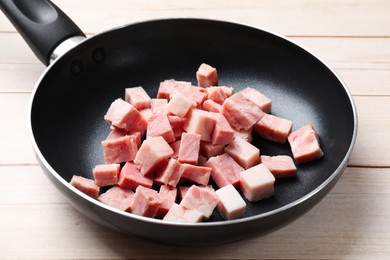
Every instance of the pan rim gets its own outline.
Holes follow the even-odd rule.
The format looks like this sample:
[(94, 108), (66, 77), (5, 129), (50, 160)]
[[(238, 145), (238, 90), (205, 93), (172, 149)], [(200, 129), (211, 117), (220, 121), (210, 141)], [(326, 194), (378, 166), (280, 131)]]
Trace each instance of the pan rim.
[(132, 26), (156, 22), (167, 21), (189, 20), (197, 22), (207, 22), (229, 24), (233, 26), (241, 26), (252, 29), (261, 31), (288, 42), (301, 49), (312, 56), (327, 68), (336, 78), (342, 86), (348, 98), (351, 108), (353, 116), (353, 131), (351, 141), (348, 149), (344, 157), (339, 165), (329, 177), (316, 188), (302, 197), (276, 209), (252, 216), (231, 220), (227, 220), (211, 222), (191, 223), (186, 223), (174, 222), (140, 216), (116, 209), (88, 196), (74, 187), (68, 182), (55, 170), (50, 165), (41, 152), (35, 139), (33, 130), (31, 117), (34, 100), (38, 89), (46, 75), (69, 51), (60, 56), (48, 66), (36, 82), (31, 95), (28, 107), (28, 134), (34, 150), (39, 162), (45, 167), (56, 180), (69, 190), (96, 206), (103, 208), (119, 215), (152, 224), (168, 226), (199, 227), (224, 226), (254, 221), (274, 215), (276, 215), (288, 209), (291, 209), (315, 196), (319, 192), (331, 183), (336, 178), (343, 173), (343, 171), (347, 166), (349, 158), (353, 150), (356, 140), (358, 128), (358, 119), (356, 106), (351, 93), (344, 81), (332, 67), (323, 59), (301, 44), (285, 36), (266, 29), (261, 28), (245, 23), (241, 23), (223, 20), (203, 18), (180, 17), (171, 18), (153, 19), (126, 24), (102, 31), (85, 39), (72, 49), (77, 48), (99, 36)]

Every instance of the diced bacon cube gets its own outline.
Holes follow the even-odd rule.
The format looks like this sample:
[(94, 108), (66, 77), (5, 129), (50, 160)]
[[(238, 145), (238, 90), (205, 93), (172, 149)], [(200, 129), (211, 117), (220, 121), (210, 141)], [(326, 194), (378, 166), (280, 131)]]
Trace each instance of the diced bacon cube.
[(98, 186), (96, 184), (94, 180), (82, 177), (82, 176), (73, 175), (72, 180), (71, 178), (70, 184), (77, 189), (89, 196), (95, 199), (97, 199), (99, 195), (100, 190)]
[(247, 130), (249, 129), (264, 116), (265, 113), (256, 105), (248, 100), (247, 98), (240, 93), (237, 93), (226, 99), (221, 108), (221, 112), (225, 117), (233, 128), (239, 130), (243, 129)]
[(225, 145), (223, 144), (219, 144), (215, 145), (209, 142), (207, 142), (201, 141), (200, 146), (200, 151), (208, 160), (208, 158), (223, 154), (224, 152)]
[(201, 136), (201, 140), (204, 141), (211, 141), (211, 137), (216, 121), (215, 119), (209, 112), (198, 109), (192, 109), (187, 117), (187, 119), (184, 125), (184, 129), (187, 133), (200, 134)]
[(203, 217), (201, 213), (199, 211), (195, 210), (187, 209), (182, 206), (175, 203), (174, 203), (169, 210), (163, 219), (165, 221), (179, 222), (188, 223), (197, 223), (202, 221)]
[(259, 163), (260, 161), (260, 150), (252, 144), (248, 142), (241, 138), (235, 138), (230, 144), (225, 147), (225, 152), (227, 153), (239, 163), (243, 168), (247, 169)]
[(93, 170), (93, 174), (95, 181), (96, 185), (100, 187), (108, 186), (117, 184), (118, 182), (118, 177), (120, 169), (120, 164), (100, 164), (95, 166)]
[(132, 161), (135, 157), (138, 150), (138, 146), (137, 141), (134, 135), (128, 135), (114, 139), (110, 138), (102, 141), (102, 145), (104, 154), (104, 159), (107, 164), (118, 163), (129, 161)]
[(226, 119), (221, 113), (217, 113), (211, 112), (209, 113), (216, 119), (216, 123), (212, 133), (211, 139), (211, 143), (215, 145), (220, 144), (226, 145), (233, 141), (234, 135), (234, 131), (227, 120)]
[(184, 132), (184, 128), (183, 128), (186, 121), (186, 118), (181, 118), (177, 116), (171, 115), (170, 116), (169, 114), (168, 119), (170, 123), (175, 136), (176, 140), (179, 140), (180, 139), (183, 132)]
[(98, 200), (103, 203), (123, 211), (127, 211), (130, 212), (131, 210), (132, 201), (134, 193), (133, 191), (129, 189), (125, 189), (118, 186), (114, 186), (108, 190), (104, 193), (100, 195), (99, 194)]
[(206, 166), (212, 168), (211, 176), (212, 178), (219, 188), (221, 188), (229, 184), (231, 184), (236, 187), (239, 185), (240, 176), (240, 172), (244, 170), (229, 154), (225, 153), (224, 154), (214, 157), (209, 158), (205, 165)]
[(153, 179), (142, 175), (140, 171), (133, 162), (126, 162), (125, 164), (120, 171), (118, 185), (123, 188), (128, 188), (134, 190), (140, 185), (149, 188), (151, 188), (153, 184)]
[(150, 121), (149, 120), (151, 117), (153, 113), (153, 112), (151, 108), (144, 108), (146, 109), (139, 110), (139, 111), (146, 121)]
[(187, 192), (191, 186), (180, 186), (176, 189), (178, 189), (178, 199), (181, 201), (184, 197)]
[(152, 173), (158, 166), (169, 158), (173, 153), (172, 149), (163, 137), (153, 137), (155, 138), (146, 139), (142, 144), (135, 157), (134, 162), (140, 170), (143, 175), (148, 175)]
[(226, 96), (226, 97), (230, 97), (233, 93), (233, 87), (222, 86), (218, 86), (218, 88), (222, 89)]
[(289, 135), (292, 129), (292, 125), (293, 125), (292, 121), (283, 118), (268, 114), (265, 114), (254, 126), (254, 131), (261, 136), (266, 139), (277, 142), (282, 143), (286, 143), (288, 135)]
[(268, 156), (262, 155), (261, 158), (261, 163), (265, 165), (275, 177), (276, 178), (282, 178), (296, 176), (297, 169), (291, 157), (286, 155)]
[(207, 163), (208, 158), (207, 158), (201, 154), (199, 154), (198, 162), (198, 166), (205, 166), (206, 161)]
[(135, 87), (127, 88), (125, 90), (125, 101), (129, 102), (134, 107), (139, 110), (147, 108), (150, 108), (150, 104), (151, 100), (150, 96), (147, 93), (141, 86), (137, 86), (139, 87)]
[(177, 194), (177, 190), (176, 188), (164, 185), (160, 186), (159, 194), (161, 199), (162, 199), (162, 202), (160, 206), (155, 215), (156, 217), (160, 217), (160, 218), (164, 217), (175, 202), (176, 200)]
[(109, 135), (107, 136), (106, 140), (112, 140), (129, 135), (130, 135), (134, 136), (137, 147), (140, 147), (141, 143), (142, 135), (142, 133), (138, 132), (130, 132), (130, 133), (118, 128), (114, 127), (112, 127), (112, 129)]
[(142, 216), (149, 217), (154, 217), (162, 203), (162, 200), (157, 192), (157, 191), (142, 186), (138, 186), (133, 197), (133, 200), (131, 208), (131, 213)]
[(177, 160), (173, 159), (169, 159), (167, 164), (159, 169), (157, 171), (155, 175), (154, 181), (159, 184), (166, 185), (168, 185), (175, 188), (180, 180), (182, 172), (180, 171), (180, 167), (181, 165)]
[(107, 122), (116, 127), (124, 130), (128, 132), (136, 132), (138, 131), (142, 133), (145, 132), (147, 126), (147, 122), (142, 116), (138, 110), (127, 102), (119, 98), (114, 101), (110, 106), (104, 118)]
[(319, 141), (319, 137), (312, 124), (308, 124), (300, 129), (293, 132), (288, 136), (288, 140), (290, 144), (294, 159), (298, 163), (303, 163), (315, 160), (320, 158), (323, 156), (323, 152), (320, 146)]
[(173, 97), (169, 102), (167, 106), (167, 110), (168, 112), (177, 116), (183, 119), (188, 112), (188, 111), (195, 106), (195, 102), (190, 98), (184, 95), (179, 91), (175, 93)]
[(172, 93), (180, 89), (185, 86), (191, 86), (191, 83), (189, 82), (181, 81), (177, 81), (173, 79), (169, 79), (162, 82), (161, 82), (158, 90), (157, 97), (159, 99), (169, 99), (171, 94)]
[(258, 106), (262, 111), (266, 113), (270, 113), (271, 112), (272, 102), (270, 99), (263, 94), (257, 90), (249, 87), (248, 87), (243, 90), (239, 92), (241, 93), (252, 102)]
[(252, 202), (256, 201), (273, 196), (274, 192), (274, 186), (275, 178), (265, 165), (261, 164), (252, 167), (240, 173), (240, 188), (242, 192), (246, 199)]
[(201, 188), (193, 184), (186, 193), (182, 200), (181, 199), (180, 205), (187, 209), (197, 210), (201, 213), (204, 219), (208, 219), (217, 205), (219, 200), (214, 190)]
[(170, 143), (176, 140), (174, 134), (173, 130), (169, 121), (168, 117), (165, 113), (157, 112), (153, 112), (153, 113), (150, 119), (149, 119), (147, 128), (146, 137), (147, 139), (160, 136), (164, 138), (168, 143)]
[(167, 114), (167, 110), (168, 100), (166, 99), (155, 99), (155, 98), (151, 100), (151, 109), (153, 113), (160, 113)]
[(204, 101), (202, 105), (202, 109), (210, 112), (220, 112), (222, 105), (219, 104), (210, 99), (208, 99)]
[(180, 146), (180, 144), (181, 140), (178, 140), (169, 144), (172, 149), (174, 153), (171, 156), (172, 159), (177, 159), (179, 154)]
[(206, 88), (212, 86), (218, 86), (218, 79), (217, 70), (209, 65), (204, 63), (202, 63), (198, 69), (198, 70), (196, 73), (197, 80), (198, 82), (198, 86)]
[(247, 130), (243, 129), (239, 130), (233, 129), (234, 131), (234, 138), (241, 138), (248, 142), (252, 142), (253, 141), (252, 132), (253, 128), (251, 128)]
[(192, 86), (184, 86), (180, 88), (178, 88), (176, 92), (172, 92), (170, 95), (171, 100), (172, 99), (176, 93), (180, 92), (183, 95), (187, 97), (192, 100), (197, 108), (201, 108), (202, 104), (207, 98), (207, 91), (206, 89), (190, 85)]
[(200, 166), (183, 163), (180, 167), (181, 177), (182, 180), (187, 181), (193, 182), (193, 183), (205, 186), (209, 183), (209, 181), (211, 173), (211, 168), (209, 167)]
[(212, 87), (207, 88), (207, 94), (208, 92), (207, 98), (219, 104), (223, 104), (223, 103), (227, 97), (224, 90), (222, 88), (218, 87), (210, 86)]
[(219, 200), (218, 205), (217, 203), (217, 208), (222, 217), (226, 220), (237, 219), (241, 217), (244, 213), (246, 208), (246, 204), (244, 200), (236, 189), (233, 185), (229, 184), (221, 188), (216, 191), (216, 195), (218, 196)]
[(198, 161), (200, 146), (201, 135), (199, 134), (184, 133), (182, 135), (178, 157), (178, 161), (181, 163), (187, 163), (196, 165)]

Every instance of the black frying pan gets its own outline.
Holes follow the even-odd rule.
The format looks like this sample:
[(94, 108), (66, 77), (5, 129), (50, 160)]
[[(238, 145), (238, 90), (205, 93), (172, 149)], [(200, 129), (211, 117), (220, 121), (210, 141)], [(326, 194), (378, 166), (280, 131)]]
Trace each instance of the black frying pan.
[[(168, 19), (138, 23), (114, 29), (89, 38), (68, 51), (49, 66), (33, 91), (30, 115), (30, 135), (39, 162), (52, 183), (61, 191), (78, 210), (101, 224), (144, 237), (168, 243), (194, 245), (213, 244), (237, 240), (256, 234), (263, 234), (283, 226), (305, 213), (324, 197), (335, 184), (345, 169), (355, 141), (357, 132), (357, 115), (351, 95), (344, 83), (329, 66), (308, 51), (287, 39), (269, 32), (248, 26), (227, 22), (198, 19)], [(221, 85), (233, 86), (236, 91), (248, 86), (256, 88), (273, 100), (272, 114), (293, 120), (295, 130), (311, 122), (319, 133), (324, 155), (322, 159), (298, 166), (297, 178), (276, 181), (274, 197), (255, 203), (249, 203), (244, 218), (224, 222), (216, 211), (208, 222), (193, 224), (167, 223), (160, 220), (141, 217), (119, 211), (88, 197), (72, 187), (69, 182), (74, 173), (92, 179), (92, 168), (103, 161), (101, 143), (110, 131), (103, 118), (112, 100), (124, 96), (125, 87), (142, 85), (151, 96), (155, 96), (160, 82), (172, 78), (196, 83), (195, 72), (202, 62), (215, 66), (218, 70)], [(48, 1), (22, 1), (0, 0), (1, 7), (20, 32), (43, 63), (48, 64), (50, 57), (56, 56), (60, 48), (55, 48), (66, 39), (83, 34), (67, 17)], [(269, 142), (255, 135), (254, 144), (259, 147), (262, 154), (291, 154), (289, 146)], [(78, 39), (73, 37), (68, 43)]]

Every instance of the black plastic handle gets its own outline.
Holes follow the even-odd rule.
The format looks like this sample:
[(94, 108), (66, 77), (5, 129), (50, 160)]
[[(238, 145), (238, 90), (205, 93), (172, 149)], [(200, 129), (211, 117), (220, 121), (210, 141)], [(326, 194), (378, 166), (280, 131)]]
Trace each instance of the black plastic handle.
[(75, 23), (63, 12), (55, 5), (48, 0), (0, 0), (0, 8), (15, 27), (41, 62), (47, 66), (50, 62), (50, 57), (54, 49), (65, 40), (74, 36), (81, 36), (85, 37), (85, 35)]

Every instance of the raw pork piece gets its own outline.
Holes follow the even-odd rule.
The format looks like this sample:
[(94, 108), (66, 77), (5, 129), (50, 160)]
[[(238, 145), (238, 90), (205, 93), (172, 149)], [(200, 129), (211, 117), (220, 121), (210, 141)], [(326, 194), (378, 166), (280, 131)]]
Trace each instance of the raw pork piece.
[(161, 205), (160, 206), (155, 215), (156, 217), (163, 218), (167, 213), (174, 203), (175, 203), (177, 195), (177, 190), (176, 188), (164, 185), (162, 185), (161, 187), (160, 185), (159, 193), (158, 193), (162, 201)]
[(199, 154), (198, 162), (198, 166), (205, 166), (206, 161), (207, 163), (208, 158), (207, 158), (201, 154)]
[(227, 97), (224, 90), (220, 87), (210, 86), (212, 87), (207, 88), (207, 93), (208, 93), (207, 97), (208, 99), (213, 101), (219, 104), (223, 104), (223, 103)]
[(108, 186), (117, 184), (118, 182), (118, 177), (120, 170), (120, 164), (100, 164), (95, 166), (93, 170), (93, 174), (95, 181), (96, 185), (100, 187)]
[(178, 158), (180, 148), (180, 144), (181, 140), (178, 140), (169, 144), (172, 149), (174, 153), (171, 156), (171, 158), (176, 159)]
[(233, 93), (233, 87), (222, 86), (218, 86), (218, 88), (222, 89), (224, 92), (226, 96), (226, 97), (230, 97)]
[(163, 163), (173, 154), (173, 150), (165, 140), (162, 136), (156, 137), (145, 140), (142, 144), (135, 157), (134, 162), (144, 176), (146, 176), (154, 172), (157, 167)]
[(118, 186), (114, 186), (108, 190), (104, 193), (100, 195), (99, 194), (98, 200), (103, 203), (107, 205), (111, 206), (123, 211), (127, 211), (130, 212), (131, 210), (132, 201), (134, 193), (133, 191), (129, 189), (125, 189)]
[(216, 121), (215, 119), (209, 112), (198, 109), (192, 109), (187, 117), (187, 119), (184, 125), (184, 129), (187, 133), (200, 134), (201, 136), (201, 140), (204, 141), (211, 141), (211, 137)]
[(104, 118), (107, 122), (116, 127), (124, 130), (128, 132), (139, 132), (144, 133), (146, 129), (147, 125), (147, 121), (143, 117), (137, 109), (127, 102), (119, 98), (111, 104)]
[(256, 201), (273, 196), (274, 192), (274, 186), (275, 178), (265, 165), (261, 164), (252, 167), (240, 173), (240, 188), (242, 192), (246, 199), (252, 202)]
[(244, 129), (246, 130), (250, 129), (253, 125), (263, 117), (265, 113), (261, 109), (242, 94), (241, 93), (237, 93), (226, 99), (221, 108), (221, 112), (225, 117), (228, 121), (232, 127), (238, 130)]
[(257, 90), (249, 87), (248, 87), (243, 90), (239, 92), (241, 93), (252, 102), (258, 106), (262, 111), (266, 113), (270, 113), (271, 112), (272, 102), (270, 99)]
[(151, 98), (141, 86), (137, 87), (125, 88), (125, 100), (137, 109), (139, 110), (147, 108), (150, 108)]
[(312, 124), (308, 124), (300, 129), (293, 132), (288, 136), (288, 140), (290, 144), (294, 159), (298, 163), (303, 163), (315, 160), (320, 158), (323, 156), (323, 152), (320, 146), (319, 141), (319, 137)]
[(157, 192), (157, 191), (142, 186), (138, 186), (133, 197), (133, 202), (131, 208), (131, 213), (142, 216), (149, 217), (154, 217), (162, 203), (162, 200)]
[(212, 86), (218, 86), (218, 79), (217, 70), (209, 65), (204, 63), (202, 63), (198, 69), (198, 70), (196, 73), (197, 80), (198, 82), (198, 86), (206, 88)]
[(261, 163), (265, 165), (270, 171), (274, 176), (276, 178), (282, 178), (296, 176), (297, 169), (291, 157), (286, 155), (270, 156), (261, 155)]
[(169, 143), (176, 141), (173, 130), (169, 121), (168, 117), (165, 113), (157, 112), (153, 112), (153, 113), (150, 119), (149, 119), (146, 133), (146, 137), (147, 139), (155, 137), (161, 136)]
[(254, 126), (254, 131), (261, 136), (266, 139), (277, 142), (282, 143), (286, 143), (288, 135), (289, 135), (292, 129), (293, 122), (289, 120), (269, 114), (265, 114)]
[[(190, 186), (179, 186), (178, 189), (178, 199), (181, 200), (183, 199), (185, 195), (191, 187), (192, 185)], [(212, 185), (207, 185), (209, 186), (198, 186), (199, 188), (204, 189), (209, 189), (211, 192), (215, 192), (214, 187), (213, 189)]]
[(141, 174), (139, 170), (133, 162), (126, 162), (125, 164), (120, 171), (118, 185), (123, 188), (128, 188), (134, 190), (140, 185), (149, 188), (151, 188), (153, 184), (153, 179), (145, 176)]
[(94, 181), (94, 180), (82, 177), (82, 176), (73, 175), (72, 180), (71, 178), (70, 184), (77, 189), (89, 196), (95, 199), (97, 199), (99, 195), (100, 190), (99, 188)]
[(155, 99), (155, 98), (151, 100), (151, 108), (152, 112), (157, 113), (161, 113), (165, 114), (167, 113), (167, 109), (168, 101), (167, 99)]
[(168, 162), (165, 167), (162, 167), (156, 171), (154, 181), (159, 184), (164, 185), (168, 185), (175, 188), (180, 180), (182, 172), (180, 171), (181, 165), (177, 160), (173, 159), (169, 159)]
[(186, 118), (181, 118), (177, 116), (172, 115), (168, 115), (168, 119), (171, 125), (172, 129), (174, 133), (175, 139), (178, 140), (180, 139), (183, 132), (184, 132), (184, 128), (183, 128), (186, 121)]
[(102, 141), (102, 145), (104, 154), (104, 159), (107, 164), (118, 163), (129, 161), (132, 161), (135, 157), (138, 150), (138, 146), (137, 141), (134, 135), (128, 135), (114, 139), (112, 137), (105, 139), (107, 140)]
[(236, 187), (239, 185), (240, 176), (240, 172), (245, 171), (229, 154), (225, 153), (224, 154), (214, 157), (209, 158), (205, 165), (206, 166), (212, 168), (211, 176), (212, 178), (219, 188), (221, 188), (229, 184), (231, 184)]
[(191, 86), (191, 83), (189, 82), (181, 81), (177, 81), (173, 79), (168, 79), (170, 80), (166, 80), (160, 83), (159, 89), (157, 94), (157, 98), (160, 99), (169, 99), (172, 92), (179, 90), (183, 87), (186, 86)]
[(244, 168), (247, 169), (259, 163), (260, 161), (260, 150), (256, 147), (250, 143), (241, 138), (235, 138), (230, 144), (225, 147), (225, 152), (227, 153)]
[(150, 117), (152, 116), (153, 112), (151, 108), (144, 108), (146, 109), (139, 110), (139, 111), (146, 121), (149, 121)]
[(209, 113), (215, 118), (216, 122), (215, 126), (212, 133), (211, 139), (211, 143), (215, 145), (221, 144), (224, 145), (228, 144), (232, 142), (234, 137), (234, 131), (227, 120), (226, 119), (221, 113), (217, 113), (211, 112)]
[(247, 130), (243, 129), (239, 130), (233, 129), (234, 131), (234, 138), (241, 138), (248, 142), (252, 142), (253, 141), (252, 132), (253, 128), (251, 128)]
[(214, 190), (199, 187), (195, 185), (192, 185), (183, 198), (180, 203), (180, 205), (187, 209), (195, 210), (199, 211), (202, 215), (204, 219), (208, 219), (217, 205), (219, 200)]
[(113, 140), (118, 138), (123, 137), (127, 135), (131, 135), (134, 136), (135, 140), (136, 143), (139, 148), (141, 144), (142, 134), (139, 132), (133, 132), (129, 133), (121, 129), (115, 127), (111, 127), (112, 129), (110, 133), (107, 137), (106, 139), (109, 140)]
[(179, 222), (190, 223), (197, 223), (202, 221), (203, 217), (201, 213), (199, 211), (195, 210), (187, 209), (182, 206), (175, 203), (174, 203), (166, 214), (163, 219), (165, 221)]
[(244, 213), (245, 212), (246, 204), (244, 200), (236, 189), (233, 185), (229, 184), (221, 188), (216, 191), (216, 195), (218, 196), (219, 200), (218, 205), (217, 203), (217, 208), (222, 217), (226, 220), (237, 219), (241, 217)]
[(202, 109), (210, 112), (220, 112), (222, 106), (219, 104), (210, 99), (208, 99), (204, 101), (202, 105)]
[(200, 150), (201, 154), (205, 156), (207, 159), (211, 157), (223, 154), (224, 152), (225, 145), (221, 144), (215, 145), (209, 142), (207, 142), (201, 141), (200, 146)]
[(179, 152), (178, 157), (178, 161), (181, 163), (187, 163), (196, 165), (198, 161), (200, 147), (200, 143), (201, 135), (199, 134), (195, 134), (187, 133), (183, 132), (180, 144)]
[(209, 167), (200, 166), (189, 164), (184, 163), (180, 165), (181, 179), (184, 181), (189, 181), (193, 183), (205, 186), (209, 183), (209, 181), (211, 173), (211, 168)]
[(174, 94), (172, 98), (169, 102), (167, 106), (167, 110), (168, 112), (177, 116), (183, 119), (188, 112), (188, 111), (195, 106), (195, 103), (190, 97), (186, 96), (179, 91)]
[(177, 90), (176, 92), (172, 92), (170, 95), (171, 100), (177, 92), (179, 92), (183, 95), (194, 101), (197, 108), (201, 108), (202, 104), (207, 98), (207, 91), (206, 89), (195, 86), (189, 85), (191, 86), (184, 86), (178, 89)]

